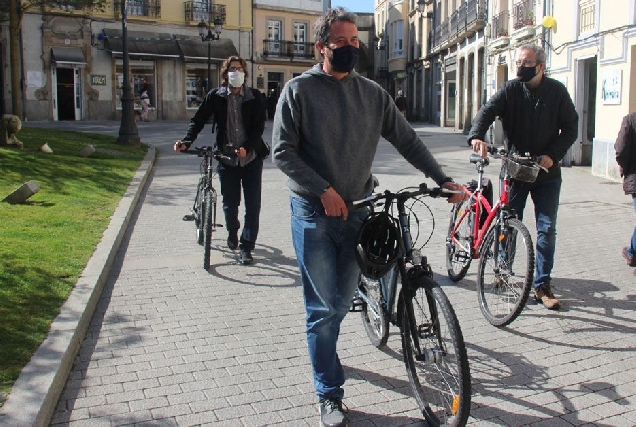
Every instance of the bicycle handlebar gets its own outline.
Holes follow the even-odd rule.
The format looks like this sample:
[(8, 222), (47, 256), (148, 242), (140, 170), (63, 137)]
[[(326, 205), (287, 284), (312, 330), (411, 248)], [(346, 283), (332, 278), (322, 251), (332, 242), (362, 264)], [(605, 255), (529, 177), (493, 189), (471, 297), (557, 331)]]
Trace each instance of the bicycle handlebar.
[(493, 155), (493, 158), (508, 158), (514, 161), (522, 163), (530, 163), (530, 165), (535, 165), (545, 172), (548, 172), (548, 169), (540, 165), (539, 164), (539, 156), (533, 156), (529, 153), (525, 153), (524, 155), (513, 153), (508, 152), (504, 147), (498, 147), (493, 144), (487, 144), (489, 154)]
[(231, 162), (233, 162), (237, 155), (229, 156), (231, 155), (224, 154), (219, 150), (213, 146), (201, 146), (199, 147), (194, 147), (196, 152), (199, 157), (207, 156), (209, 157), (213, 157), (218, 160), (225, 160)]
[(359, 208), (367, 206), (371, 206), (376, 202), (383, 200), (394, 201), (392, 200), (402, 201), (419, 196), (439, 197), (448, 198), (455, 194), (463, 194), (464, 190), (450, 190), (445, 188), (439, 187), (428, 188), (427, 183), (421, 183), (417, 190), (392, 192), (388, 190), (380, 193), (374, 193), (360, 200), (354, 201), (352, 203), (353, 208)]

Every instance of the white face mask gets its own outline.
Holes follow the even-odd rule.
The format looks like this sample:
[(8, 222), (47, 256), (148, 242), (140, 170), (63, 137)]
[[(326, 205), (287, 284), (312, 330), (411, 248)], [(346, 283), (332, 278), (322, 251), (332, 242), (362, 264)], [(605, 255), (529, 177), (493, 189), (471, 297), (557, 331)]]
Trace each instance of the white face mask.
[(240, 71), (231, 71), (233, 72), (228, 72), (228, 82), (231, 87), (240, 87), (243, 85), (245, 78), (245, 73)]

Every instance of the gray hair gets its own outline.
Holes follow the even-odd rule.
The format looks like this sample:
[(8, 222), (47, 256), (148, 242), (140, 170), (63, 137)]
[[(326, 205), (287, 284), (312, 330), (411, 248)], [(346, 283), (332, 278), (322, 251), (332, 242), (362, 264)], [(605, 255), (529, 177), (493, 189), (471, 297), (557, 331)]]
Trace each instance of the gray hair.
[(343, 7), (329, 8), (317, 19), (313, 27), (314, 33), (314, 42), (320, 42), (326, 45), (330, 34), (330, 29), (333, 23), (337, 21), (350, 22), (357, 26), (357, 15), (351, 12), (346, 11)]
[(519, 50), (530, 50), (535, 52), (536, 56), (536, 62), (545, 64), (546, 60), (546, 55), (545, 50), (541, 47), (537, 45), (533, 44), (527, 44), (520, 47), (519, 46)]

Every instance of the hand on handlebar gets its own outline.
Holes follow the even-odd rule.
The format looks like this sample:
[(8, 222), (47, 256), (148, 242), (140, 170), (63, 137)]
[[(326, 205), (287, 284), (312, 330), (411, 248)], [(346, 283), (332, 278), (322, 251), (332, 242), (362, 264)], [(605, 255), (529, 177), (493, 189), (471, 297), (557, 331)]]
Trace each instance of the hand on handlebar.
[(547, 155), (542, 155), (538, 157), (537, 162), (540, 167), (546, 172), (548, 172), (548, 169), (552, 167), (554, 163), (553, 159)]
[(447, 198), (448, 203), (453, 203), (453, 204), (462, 202), (468, 198), (468, 193), (465, 192), (462, 186), (456, 183), (452, 182), (447, 182), (442, 185), (442, 188), (454, 192), (451, 196)]
[(479, 154), (482, 158), (486, 158), (488, 156), (489, 148), (489, 144), (482, 140), (478, 139), (474, 138), (476, 139), (472, 139), (471, 143), (473, 148), (473, 151)]
[(173, 147), (174, 151), (180, 152), (188, 149), (188, 145), (182, 141), (181, 140), (177, 140), (174, 145)]

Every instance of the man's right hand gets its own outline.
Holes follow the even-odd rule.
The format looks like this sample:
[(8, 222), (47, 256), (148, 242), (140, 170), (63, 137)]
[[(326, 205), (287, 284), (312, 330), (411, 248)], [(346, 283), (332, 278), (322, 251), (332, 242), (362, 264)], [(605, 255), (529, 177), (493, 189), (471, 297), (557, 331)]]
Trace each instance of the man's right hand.
[(174, 151), (180, 152), (183, 151), (187, 150), (188, 146), (180, 140), (177, 140), (174, 145)]
[(471, 143), (473, 148), (473, 152), (479, 153), (482, 158), (486, 158), (488, 155), (488, 144), (482, 140), (478, 139), (472, 139)]

